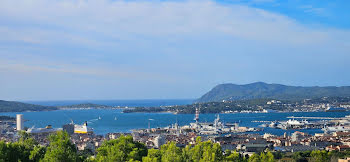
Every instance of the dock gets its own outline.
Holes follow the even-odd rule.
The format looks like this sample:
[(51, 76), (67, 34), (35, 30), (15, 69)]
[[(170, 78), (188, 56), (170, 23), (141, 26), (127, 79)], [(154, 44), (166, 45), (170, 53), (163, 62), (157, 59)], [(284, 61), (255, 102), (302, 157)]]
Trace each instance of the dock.
[(327, 120), (334, 120), (339, 119), (343, 119), (345, 118), (340, 118), (326, 117), (300, 117), (290, 116), (286, 118), (295, 119), (312, 119)]

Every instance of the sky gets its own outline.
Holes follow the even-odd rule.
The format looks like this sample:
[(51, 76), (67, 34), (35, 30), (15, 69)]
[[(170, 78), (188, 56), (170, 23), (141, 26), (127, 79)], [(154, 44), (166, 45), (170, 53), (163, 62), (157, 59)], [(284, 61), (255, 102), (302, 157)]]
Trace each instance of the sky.
[(300, 86), (350, 86), (350, 1), (346, 0), (35, 0), (0, 0), (0, 100), (64, 100), (145, 99), (177, 99), (198, 98), (216, 85), (224, 83), (246, 84), (259, 81)]

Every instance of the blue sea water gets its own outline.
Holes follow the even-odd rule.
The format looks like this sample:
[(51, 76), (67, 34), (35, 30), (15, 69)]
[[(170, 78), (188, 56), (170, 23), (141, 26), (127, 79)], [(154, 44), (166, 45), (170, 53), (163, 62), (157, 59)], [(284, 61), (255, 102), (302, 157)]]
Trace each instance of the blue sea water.
[[(79, 110), (61, 110), (53, 111), (31, 112), (20, 112), (27, 121), (23, 124), (27, 127), (35, 126), (37, 128), (41, 128), (50, 125), (57, 128), (65, 124), (70, 123), (72, 119), (76, 123), (80, 124), (87, 120), (89, 126), (91, 126), (96, 134), (105, 134), (111, 132), (129, 132), (133, 129), (143, 128), (147, 128), (150, 121), (150, 127), (162, 127), (174, 124), (177, 120), (180, 125), (185, 125), (193, 122), (194, 114), (183, 114), (161, 113), (122, 113), (121, 109), (81, 109)], [(268, 121), (283, 120), (289, 120), (285, 117), (292, 116), (333, 117), (343, 117), (346, 115), (350, 115), (350, 112), (291, 112), (287, 113), (247, 113), (225, 114), (220, 114), (220, 118), (225, 122), (239, 122), (240, 126), (257, 127), (260, 123), (253, 123), (254, 120)], [(215, 114), (200, 114), (200, 120), (203, 122), (212, 122), (215, 118)], [(278, 135), (282, 135), (286, 130), (266, 128), (264, 130), (258, 133), (262, 134), (266, 132)], [(312, 134), (319, 132), (323, 132), (319, 129), (310, 129), (306, 130), (298, 130)], [(2, 115), (14, 116), (19, 113), (13, 112), (6, 113), (0, 113)], [(297, 130), (288, 130), (287, 133), (291, 133)]]

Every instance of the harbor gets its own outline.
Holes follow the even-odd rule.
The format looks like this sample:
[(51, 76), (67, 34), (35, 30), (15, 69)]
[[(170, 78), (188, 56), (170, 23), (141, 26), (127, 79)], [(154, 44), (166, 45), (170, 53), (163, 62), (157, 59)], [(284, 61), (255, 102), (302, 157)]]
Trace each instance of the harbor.
[[(118, 112), (118, 110), (100, 110), (93, 115), (94, 109), (76, 110), (67, 110), (55, 111), (63, 114), (61, 120), (63, 124), (59, 126), (55, 123), (48, 120), (45, 122), (46, 126), (38, 126), (32, 125), (28, 127), (33, 121), (30, 115), (50, 112), (23, 112), (23, 114), (15, 114), (16, 120), (16, 125), (9, 128), (5, 134), (1, 134), (1, 139), (7, 142), (13, 142), (18, 141), (19, 136), (18, 131), (23, 130), (36, 140), (41, 145), (45, 146), (49, 145), (48, 136), (62, 130), (66, 131), (70, 136), (72, 142), (80, 152), (87, 151), (95, 152), (107, 140), (116, 139), (123, 135), (130, 135), (134, 141), (142, 143), (149, 149), (153, 148), (158, 149), (163, 145), (169, 142), (176, 142), (177, 147), (183, 148), (187, 145), (191, 145), (196, 144), (196, 139), (200, 136), (202, 140), (207, 141), (207, 140), (220, 144), (222, 151), (229, 150), (234, 150), (242, 154), (250, 156), (253, 154), (266, 150), (286, 152), (319, 150), (342, 150), (350, 147), (348, 142), (350, 130), (350, 116), (339, 113), (329, 113), (325, 112), (313, 113), (294, 113), (290, 114), (286, 113), (250, 114), (200, 114), (199, 108), (197, 108), (195, 114), (149, 113), (137, 113), (129, 114)], [(102, 134), (98, 128), (98, 124), (121, 124), (132, 125), (135, 121), (143, 123), (142, 127), (131, 129), (122, 132), (112, 128), (108, 133)], [(85, 116), (85, 118), (69, 118), (73, 112), (81, 117)], [(93, 116), (87, 119), (86, 115)]]
[[(167, 127), (177, 122), (179, 126), (190, 125), (190, 123), (194, 123), (194, 114), (183, 114), (161, 113), (121, 113), (122, 110), (118, 109), (104, 110), (86, 109), (88, 110), (62, 110), (54, 111), (32, 112), (21, 112), (25, 117), (24, 127), (44, 128), (48, 125), (50, 125), (54, 128), (62, 128), (63, 125), (71, 123), (71, 119), (77, 124), (83, 124), (86, 120), (88, 125), (93, 129), (95, 134), (103, 135), (112, 132), (131, 133), (131, 130), (136, 129), (148, 129), (148, 122), (151, 128), (158, 128)], [(292, 133), (300, 129), (278, 129), (266, 127), (258, 127), (264, 122), (255, 122), (258, 121), (267, 121), (266, 125), (273, 121), (288, 121), (290, 116), (299, 117), (319, 117), (342, 118), (346, 115), (350, 115), (350, 112), (289, 112), (287, 113), (265, 113), (247, 114), (243, 113), (229, 114), (219, 114), (221, 121), (226, 124), (231, 124), (238, 123), (239, 127), (259, 128), (263, 128), (260, 132), (254, 132), (260, 134), (269, 133), (279, 135), (283, 135), (283, 132)], [(212, 122), (217, 118), (216, 114), (200, 114), (200, 122), (205, 123)], [(302, 131), (310, 134), (321, 133), (323, 132), (322, 128), (320, 129), (302, 129)], [(8, 113), (0, 113), (2, 115), (16, 117), (17, 112), (10, 112)], [(309, 119), (309, 123), (317, 120)], [(150, 122), (149, 119), (155, 119)], [(101, 116), (101, 120), (97, 119)]]

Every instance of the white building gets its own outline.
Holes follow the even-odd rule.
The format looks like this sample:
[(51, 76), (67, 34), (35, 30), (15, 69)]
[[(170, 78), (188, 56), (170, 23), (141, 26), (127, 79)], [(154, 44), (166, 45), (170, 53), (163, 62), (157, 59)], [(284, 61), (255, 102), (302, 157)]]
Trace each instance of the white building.
[(153, 141), (154, 145), (155, 148), (159, 148), (164, 144), (166, 143), (165, 137), (164, 137), (161, 135), (157, 136), (156, 136)]
[(17, 130), (18, 131), (23, 130), (23, 114), (16, 114), (16, 124), (17, 128), (16, 126)]

